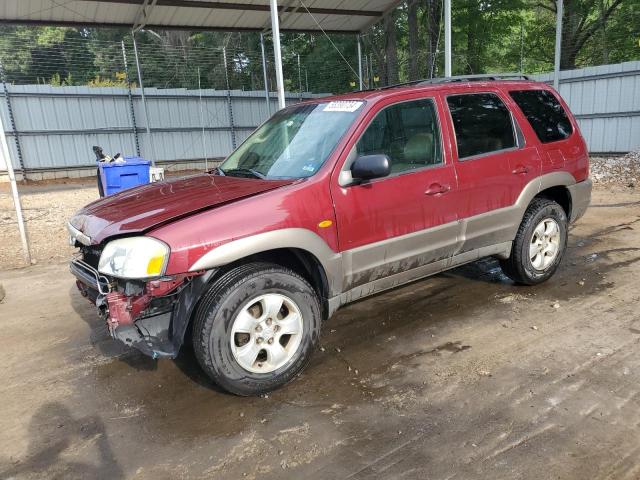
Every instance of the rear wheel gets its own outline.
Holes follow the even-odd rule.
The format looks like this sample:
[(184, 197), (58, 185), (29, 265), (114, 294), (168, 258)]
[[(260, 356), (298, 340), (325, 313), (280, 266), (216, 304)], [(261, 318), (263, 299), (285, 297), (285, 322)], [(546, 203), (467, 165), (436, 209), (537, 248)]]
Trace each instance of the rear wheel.
[(218, 385), (231, 392), (240, 395), (254, 395), (267, 392), (279, 387), (293, 379), (306, 365), (319, 339), (321, 315), (317, 295), (307, 281), (293, 271), (276, 265), (264, 263), (253, 263), (238, 267), (226, 273), (212, 285), (201, 301), (194, 317), (193, 344), (197, 359), (204, 370)]
[(513, 243), (511, 255), (509, 259), (501, 261), (501, 266), (504, 273), (517, 283), (532, 285), (546, 281), (555, 273), (566, 249), (568, 225), (567, 217), (563, 208), (557, 203), (551, 200), (542, 198), (535, 198), (528, 207)]

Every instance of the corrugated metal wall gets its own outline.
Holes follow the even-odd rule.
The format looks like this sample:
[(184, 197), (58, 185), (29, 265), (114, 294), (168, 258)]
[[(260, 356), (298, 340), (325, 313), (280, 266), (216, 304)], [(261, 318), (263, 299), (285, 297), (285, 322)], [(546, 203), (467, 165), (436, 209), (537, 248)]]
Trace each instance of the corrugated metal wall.
[[(578, 120), (582, 133), (586, 140), (590, 151), (594, 153), (611, 152), (626, 152), (640, 148), (640, 61), (636, 61), (561, 72), (559, 89), (561, 94)], [(540, 80), (552, 83), (554, 75), (549, 74), (535, 77)]]
[[(136, 132), (142, 157), (164, 161), (197, 160), (225, 157), (232, 149), (232, 130), (239, 145), (268, 115), (264, 92), (230, 91), (234, 123), (230, 119), (227, 92), (217, 90), (145, 89), (151, 128), (151, 140), (147, 134), (143, 105), (139, 90), (134, 89), (132, 99), (136, 129), (133, 122), (127, 90), (122, 88), (54, 87), (46, 85), (7, 85), (22, 155), (18, 155), (15, 137), (4, 96), (0, 94), (0, 108), (15, 169), (20, 169), (19, 158), (26, 169), (45, 169), (90, 166), (95, 164), (91, 146), (100, 145), (109, 154), (120, 152), (128, 156), (136, 155)], [(287, 94), (287, 103), (300, 101), (300, 94)], [(274, 96), (271, 100), (271, 113), (277, 111), (277, 100)], [(321, 96), (304, 94), (303, 99)], [(0, 157), (0, 169), (5, 168), (4, 163)]]
[[(19, 158), (26, 169), (45, 169), (90, 166), (94, 164), (91, 146), (100, 144), (106, 153), (136, 155), (136, 137), (127, 90), (119, 88), (55, 87), (44, 85), (10, 86), (9, 91), (21, 152), (19, 156), (4, 94), (0, 96), (0, 109), (16, 168), (20, 168)], [(143, 108), (139, 90), (133, 90), (133, 106), (137, 136), (142, 156), (162, 161), (194, 160), (225, 157), (232, 149), (232, 128), (238, 144), (268, 116), (263, 92), (232, 91), (233, 127), (229, 115), (227, 91), (170, 89), (159, 90), (145, 88), (151, 127), (151, 139), (147, 135)], [(591, 152), (625, 152), (640, 148), (640, 61), (561, 72), (560, 92), (576, 115)], [(288, 103), (299, 101), (299, 94), (287, 94)], [(538, 80), (552, 82), (552, 75), (541, 75)], [(271, 98), (271, 112), (276, 112), (277, 100)], [(4, 169), (3, 160), (0, 155), (0, 169)]]

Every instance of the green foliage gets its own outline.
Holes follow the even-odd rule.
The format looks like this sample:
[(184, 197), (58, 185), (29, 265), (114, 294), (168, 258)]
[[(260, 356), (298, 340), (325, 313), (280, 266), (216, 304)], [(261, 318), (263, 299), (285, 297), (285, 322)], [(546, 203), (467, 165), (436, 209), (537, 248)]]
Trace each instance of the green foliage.
[[(62, 85), (120, 86), (137, 81), (131, 34), (125, 29), (6, 26), (0, 27), (0, 56), (8, 82)], [(452, 5), (453, 47), (453, 74), (508, 72), (538, 73), (552, 70), (555, 38), (555, 0), (455, 0)], [(136, 36), (145, 86), (161, 88), (197, 88), (261, 90), (264, 85), (259, 33), (187, 32), (160, 32), (141, 31)], [(362, 35), (365, 85), (380, 86), (395, 78), (404, 81), (443, 75), (443, 45), (442, 4), (440, 0), (410, 0), (411, 4), (403, 3), (396, 9), (389, 21), (376, 23)], [(573, 68), (606, 63), (616, 63), (640, 58), (640, 0), (564, 0), (565, 12), (562, 49), (563, 68)], [(305, 91), (343, 93), (358, 88), (357, 40), (353, 35), (283, 33), (282, 38), (283, 65), (286, 89), (292, 92)], [(270, 90), (276, 90), (272, 40), (266, 36), (267, 80)], [(122, 41), (126, 47), (127, 65), (123, 62)], [(223, 49), (226, 54), (226, 70)]]

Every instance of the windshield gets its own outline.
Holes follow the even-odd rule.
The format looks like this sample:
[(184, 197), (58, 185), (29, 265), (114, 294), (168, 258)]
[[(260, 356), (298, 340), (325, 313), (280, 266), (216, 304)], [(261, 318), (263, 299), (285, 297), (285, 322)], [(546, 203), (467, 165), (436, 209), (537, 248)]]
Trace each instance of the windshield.
[(327, 159), (357, 115), (364, 101), (336, 101), (320, 103), (300, 105), (287, 108), (277, 113), (257, 130), (219, 166), (219, 171), (225, 175), (272, 179), (285, 178), (304, 178), (315, 174)]

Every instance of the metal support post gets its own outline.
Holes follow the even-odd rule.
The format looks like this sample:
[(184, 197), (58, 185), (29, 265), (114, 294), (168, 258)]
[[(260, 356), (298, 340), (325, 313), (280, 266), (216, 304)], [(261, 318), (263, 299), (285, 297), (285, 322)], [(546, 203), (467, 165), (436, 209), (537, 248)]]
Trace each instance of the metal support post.
[(142, 73), (140, 65), (136, 39), (135, 38), (135, 32), (132, 32), (132, 36), (137, 73), (140, 87), (146, 126), (146, 130), (151, 153), (152, 155), (151, 161), (153, 166), (155, 167), (155, 163), (156, 157), (155, 147), (151, 136), (151, 132), (150, 121), (146, 99), (144, 88)]
[(297, 54), (297, 66), (298, 70), (299, 90), (299, 96), (300, 102), (302, 99), (302, 80), (301, 71), (300, 56), (301, 55)]
[(127, 59), (125, 45), (123, 40), (121, 43), (124, 66), (125, 77), (127, 84), (129, 105), (130, 107), (130, 115), (132, 123), (132, 130), (134, 137), (135, 146), (136, 150), (136, 155), (139, 156), (141, 155), (140, 147), (134, 108), (132, 92)]
[(451, 0), (444, 0), (444, 4), (445, 38), (444, 42), (445, 44), (445, 77), (451, 77), (452, 73), (452, 46), (451, 23)]
[(268, 80), (268, 76), (265, 49), (264, 35), (261, 31), (260, 36), (260, 41), (261, 49), (262, 63), (264, 83), (265, 96), (267, 108), (267, 116), (270, 117), (271, 115), (270, 98)]
[(199, 99), (200, 109), (200, 117), (202, 128), (202, 142), (203, 152), (205, 163), (205, 171), (208, 171), (208, 158), (206, 146), (205, 125), (205, 121), (203, 101), (201, 84), (201, 80), (200, 67), (197, 68), (198, 80)]
[(559, 88), (561, 55), (562, 32), (563, 12), (563, 0), (556, 0), (557, 9), (556, 16), (556, 28), (555, 45), (554, 68), (554, 78), (553, 85), (556, 90), (560, 89)]
[(272, 26), (272, 30), (274, 49), (275, 68), (278, 99), (278, 105), (279, 109), (283, 109), (285, 107), (284, 84), (283, 76), (282, 57), (280, 39), (280, 32), (278, 12), (277, 0), (270, 0), (270, 6)]
[(223, 58), (224, 62), (225, 78), (227, 90), (227, 100), (229, 120), (230, 129), (232, 144), (232, 148), (235, 150), (237, 147), (236, 135), (233, 114), (233, 109), (231, 95), (229, 74), (228, 73), (228, 66), (227, 61), (226, 48), (223, 48)]
[(359, 85), (359, 89), (361, 92), (364, 88), (363, 77), (363, 64), (362, 53), (361, 38), (359, 34), (357, 36), (357, 42), (358, 64), (358, 69)]

